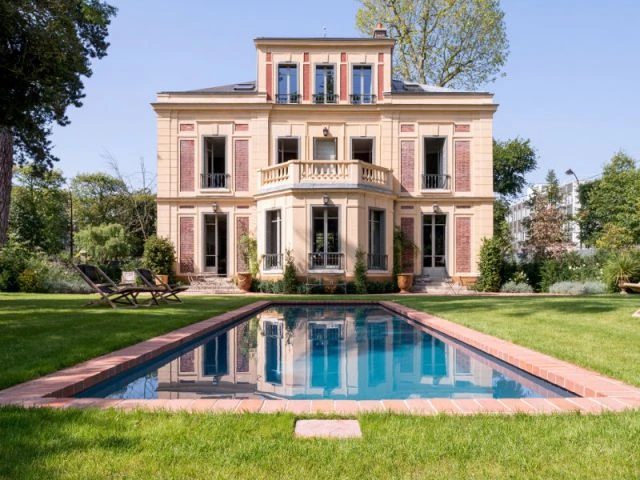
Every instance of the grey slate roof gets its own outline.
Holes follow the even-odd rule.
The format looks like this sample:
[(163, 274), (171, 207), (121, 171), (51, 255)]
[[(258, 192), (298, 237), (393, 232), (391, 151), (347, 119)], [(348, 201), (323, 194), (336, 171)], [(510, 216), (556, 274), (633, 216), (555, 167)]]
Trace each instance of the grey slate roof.
[[(457, 90), (449, 88), (403, 81), (394, 79), (392, 82), (392, 94), (401, 94), (412, 95), (445, 93), (460, 94), (477, 94), (486, 92), (480, 92)], [(172, 94), (252, 94), (256, 93), (256, 81), (248, 81), (234, 84), (184, 91), (167, 91), (158, 93)]]

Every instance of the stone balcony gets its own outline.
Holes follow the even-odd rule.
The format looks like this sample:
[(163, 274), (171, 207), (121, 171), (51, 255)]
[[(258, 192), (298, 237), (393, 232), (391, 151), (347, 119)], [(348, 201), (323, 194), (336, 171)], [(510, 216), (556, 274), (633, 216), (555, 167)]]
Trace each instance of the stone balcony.
[(389, 169), (356, 160), (343, 161), (329, 160), (314, 160), (308, 161), (292, 160), (287, 162), (269, 167), (258, 171), (258, 193), (265, 193), (284, 189), (299, 188), (352, 188), (356, 189), (362, 188), (389, 193), (393, 190), (392, 175)]

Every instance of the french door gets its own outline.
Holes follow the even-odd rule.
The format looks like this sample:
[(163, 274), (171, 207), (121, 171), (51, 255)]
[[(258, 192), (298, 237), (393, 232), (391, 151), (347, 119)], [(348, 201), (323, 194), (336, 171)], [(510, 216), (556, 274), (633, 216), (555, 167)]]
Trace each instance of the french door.
[(214, 273), (223, 276), (227, 276), (227, 214), (205, 214), (204, 219), (204, 271)]
[(428, 275), (433, 278), (440, 278), (446, 275), (446, 247), (447, 215), (425, 214), (423, 217), (423, 274)]

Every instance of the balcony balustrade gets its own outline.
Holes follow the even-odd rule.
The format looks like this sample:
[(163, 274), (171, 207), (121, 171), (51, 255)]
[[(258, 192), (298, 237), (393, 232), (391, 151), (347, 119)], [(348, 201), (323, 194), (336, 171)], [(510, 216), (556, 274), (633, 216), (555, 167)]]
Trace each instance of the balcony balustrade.
[(343, 265), (344, 253), (324, 253), (318, 252), (316, 253), (310, 253), (308, 257), (309, 259), (309, 270), (343, 270)]
[(449, 180), (450, 176), (445, 174), (426, 174), (422, 176), (422, 190), (427, 190), (438, 189), (449, 190)]
[(376, 102), (376, 95), (372, 94), (351, 94), (350, 97), (350, 103), (353, 104), (375, 104)]
[(274, 254), (265, 254), (263, 257), (263, 271), (276, 270), (281, 270), (282, 266), (283, 254), (279, 253)]
[(208, 174), (201, 174), (201, 188), (227, 188), (227, 180), (228, 174), (224, 173), (210, 173)]
[(392, 176), (388, 169), (357, 160), (346, 161), (322, 160), (303, 161), (293, 160), (288, 162), (272, 166), (259, 171), (259, 189), (290, 188), (306, 184), (323, 184), (323, 186), (334, 184), (339, 188), (358, 188), (364, 186), (373, 187), (391, 192), (392, 186)]
[(338, 103), (339, 97), (339, 96), (340, 95), (331, 93), (332, 94), (313, 94), (313, 103), (318, 104), (334, 104)]
[(301, 95), (297, 93), (289, 93), (287, 94), (277, 94), (275, 95), (276, 103), (281, 104), (296, 104), (300, 103)]

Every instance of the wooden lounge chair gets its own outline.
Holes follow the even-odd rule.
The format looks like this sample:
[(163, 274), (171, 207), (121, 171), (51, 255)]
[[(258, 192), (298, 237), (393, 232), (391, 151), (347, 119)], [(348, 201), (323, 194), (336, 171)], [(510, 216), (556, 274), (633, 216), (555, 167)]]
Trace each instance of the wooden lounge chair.
[(99, 299), (89, 302), (84, 306), (96, 305), (105, 303), (116, 309), (120, 305), (134, 307), (138, 306), (137, 298), (140, 293), (150, 293), (153, 295), (147, 304), (158, 303), (154, 293), (147, 288), (128, 285), (120, 286), (114, 282), (97, 266), (86, 264), (79, 264), (74, 266), (84, 280), (94, 291), (100, 295)]
[(632, 283), (626, 282), (624, 283), (620, 283), (619, 287), (620, 286), (621, 290), (628, 291), (632, 291), (638, 293), (640, 293), (640, 283)]
[(145, 286), (150, 289), (154, 289), (155, 293), (155, 299), (166, 302), (174, 302), (183, 303), (183, 301), (179, 298), (177, 294), (188, 289), (189, 285), (170, 285), (164, 282), (149, 269), (141, 268), (134, 270)]

